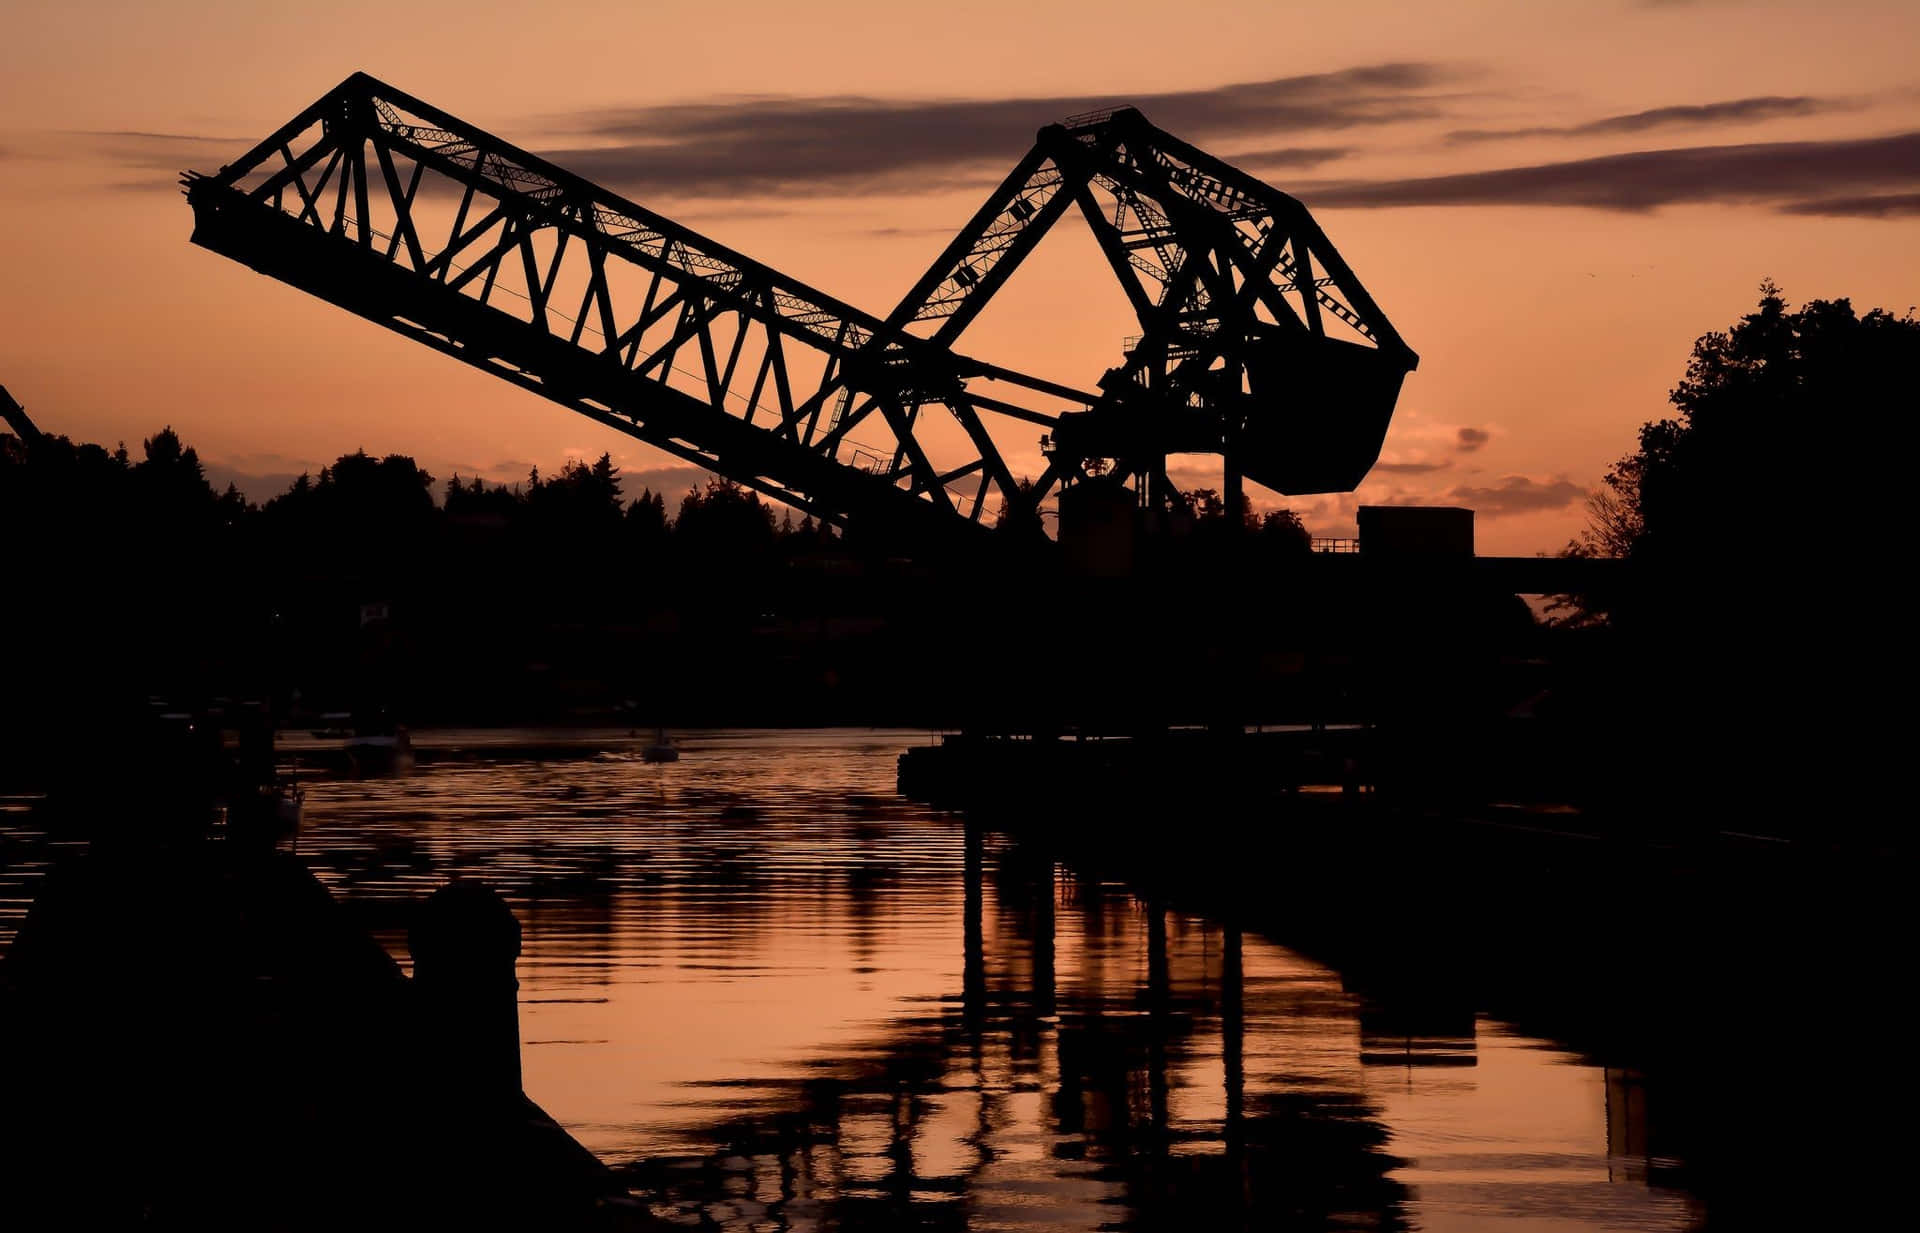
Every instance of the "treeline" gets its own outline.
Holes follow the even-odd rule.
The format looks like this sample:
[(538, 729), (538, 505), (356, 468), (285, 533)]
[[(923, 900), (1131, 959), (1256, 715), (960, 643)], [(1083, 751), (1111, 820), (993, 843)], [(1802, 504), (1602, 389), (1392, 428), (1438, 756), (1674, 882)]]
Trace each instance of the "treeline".
[[(17, 437), (0, 435), (0, 504), (18, 546), (65, 576), (119, 577), (128, 585), (165, 588), (176, 601), (201, 586), (268, 585), (288, 576), (331, 579), (374, 604), (480, 543), (498, 583), (537, 591), (543, 600), (575, 614), (695, 579), (736, 589), (783, 565), (842, 555), (834, 528), (777, 508), (735, 483), (717, 477), (690, 488), (670, 506), (666, 494), (645, 490), (630, 500), (609, 454), (590, 464), (571, 460), (556, 474), (507, 485), (453, 476), (441, 486), (409, 456), (350, 453), (256, 506), (233, 486), (215, 492), (195, 451), (169, 426), (143, 441), (137, 461), (128, 450), (45, 435), (30, 449)], [(252, 596), (230, 593), (223, 602), (245, 606)]]
[(407, 456), (352, 453), (256, 506), (231, 487), (215, 492), (195, 451), (169, 427), (144, 440), (138, 453), (44, 436), (29, 448), (16, 437), (0, 436), (0, 509), (14, 550), (5, 634), (15, 662), (15, 716), (94, 709), (102, 697), (161, 696), (184, 702), (214, 694), (270, 698), (285, 716), (381, 709), (416, 722), (520, 722), (616, 715), (647, 723), (846, 715), (873, 705), (899, 666), (885, 664), (888, 617), (916, 591), (899, 566), (856, 558), (832, 529), (718, 478), (679, 494), (629, 493), (609, 456), (507, 486), (456, 476), (441, 484)]
[[(717, 478), (678, 494), (630, 491), (608, 455), (506, 485), (458, 475), (439, 480), (404, 455), (349, 454), (257, 505), (210, 485), (196, 453), (169, 427), (129, 450), (43, 437), (32, 447), (0, 437), (0, 510), (20, 550), (10, 570), (27, 602), (7, 608), (8, 645), (35, 651), (19, 661), (17, 722), (44, 732), (35, 712), (52, 709), (85, 724), (102, 699), (264, 697), (291, 723), (330, 712), (385, 713), (414, 724), (555, 722), (872, 724), (1143, 725), (1323, 709), (1325, 686), (1300, 703), (1299, 651), (1335, 652), (1376, 638), (1398, 604), (1302, 590), (1287, 563), (1311, 551), (1306, 527), (1284, 510), (1257, 518), (1204, 489), (1185, 495), (1159, 532), (1140, 541), (1130, 576), (1085, 575), (1045, 554), (986, 551), (973, 561), (900, 559)], [(1524, 609), (1514, 605), (1496, 624), (1525, 632)]]
[(1896, 577), (1913, 517), (1897, 471), (1912, 454), (1912, 412), (1920, 382), (1920, 316), (1877, 309), (1859, 313), (1847, 299), (1810, 300), (1796, 308), (1768, 281), (1753, 310), (1727, 328), (1700, 336), (1670, 397), (1672, 414), (1643, 424), (1636, 448), (1616, 463), (1589, 501), (1589, 525), (1568, 552), (1624, 560), (1617, 583), (1604, 592), (1562, 599), (1559, 614), (1598, 649), (1584, 690), (1562, 690), (1563, 704), (1586, 724), (1593, 761), (1618, 768), (1616, 789), (1648, 806), (1688, 812), (1702, 828), (1884, 838), (1885, 803), (1907, 755), (1896, 718), (1911, 690), (1911, 621), (1885, 583)]
[[(387, 545), (446, 528), (486, 528), (516, 540), (537, 541), (541, 555), (637, 554), (657, 566), (665, 556), (688, 568), (731, 572), (831, 550), (837, 538), (831, 526), (775, 507), (739, 485), (717, 477), (690, 488), (670, 506), (666, 494), (646, 489), (629, 500), (619, 470), (605, 453), (594, 464), (570, 460), (557, 474), (543, 478), (536, 468), (523, 484), (490, 484), (479, 478), (449, 477), (434, 501), (435, 478), (402, 454), (377, 459), (361, 452), (343, 456), (313, 479), (304, 473), (284, 492), (249, 513), (278, 542), (289, 545), (344, 538), (378, 554)], [(599, 589), (589, 577), (561, 590), (577, 596)]]

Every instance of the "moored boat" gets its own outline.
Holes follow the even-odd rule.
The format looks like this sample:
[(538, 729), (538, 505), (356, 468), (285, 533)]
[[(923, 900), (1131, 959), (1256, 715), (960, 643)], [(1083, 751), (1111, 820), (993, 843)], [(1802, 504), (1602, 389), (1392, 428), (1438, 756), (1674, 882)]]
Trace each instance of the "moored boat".
[(384, 731), (360, 729), (344, 743), (343, 747), (355, 773), (361, 775), (391, 773), (410, 769), (414, 760), (410, 739), (405, 728), (396, 726)]
[(643, 750), (643, 758), (646, 762), (655, 763), (677, 762), (681, 755), (673, 740), (665, 732), (664, 727), (656, 730), (654, 741)]

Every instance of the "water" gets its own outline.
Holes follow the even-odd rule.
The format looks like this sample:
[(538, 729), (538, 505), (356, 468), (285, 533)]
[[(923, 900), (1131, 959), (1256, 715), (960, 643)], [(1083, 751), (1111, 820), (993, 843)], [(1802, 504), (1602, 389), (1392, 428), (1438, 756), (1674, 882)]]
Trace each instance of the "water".
[[(1271, 942), (1150, 905), (893, 795), (895, 758), (919, 733), (742, 731), (688, 736), (679, 764), (648, 765), (625, 734), (443, 733), (420, 737), (421, 765), (403, 778), (311, 780), (299, 851), (404, 964), (406, 905), (453, 875), (487, 877), (510, 898), (526, 929), (519, 970), (525, 1089), (667, 1217), (726, 1230), (864, 1228), (1091, 1230), (1103, 1228), (1676, 1229), (1700, 1215), (1685, 1193), (1661, 1186), (1664, 1162), (1648, 1154), (1644, 1096), (1632, 1074), (1604, 1070), (1469, 1010), (1440, 1014), (1382, 1005), (1350, 992), (1339, 974)], [(0, 886), (16, 909), (23, 877)]]

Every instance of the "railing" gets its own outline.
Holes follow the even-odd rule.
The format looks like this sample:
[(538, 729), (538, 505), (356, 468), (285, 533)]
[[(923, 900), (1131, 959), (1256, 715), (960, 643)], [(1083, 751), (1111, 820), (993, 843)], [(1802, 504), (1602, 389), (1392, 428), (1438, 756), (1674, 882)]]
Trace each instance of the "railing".
[(1079, 113), (1066, 117), (1062, 122), (1063, 126), (1069, 129), (1076, 129), (1094, 126), (1109, 121), (1119, 109), (1118, 107), (1108, 107)]
[(1319, 553), (1353, 554), (1359, 552), (1360, 545), (1358, 538), (1338, 537), (1314, 537), (1311, 542), (1312, 551)]

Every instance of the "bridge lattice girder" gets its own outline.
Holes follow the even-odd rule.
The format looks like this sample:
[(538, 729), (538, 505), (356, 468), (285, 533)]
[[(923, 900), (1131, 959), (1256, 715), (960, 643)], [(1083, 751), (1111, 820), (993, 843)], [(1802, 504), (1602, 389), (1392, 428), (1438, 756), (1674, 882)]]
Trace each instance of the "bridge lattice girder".
[[(196, 242), (679, 456), (825, 519), (919, 543), (973, 539), (996, 508), (1029, 528), (1052, 487), (1078, 479), (1090, 453), (1055, 450), (1037, 483), (1017, 482), (988, 425), (1011, 421), (1057, 433), (1066, 418), (1122, 403), (1204, 412), (1201, 447), (1234, 448), (1255, 352), (1269, 333), (1326, 336), (1330, 324), (1344, 326), (1398, 378), (1415, 360), (1303, 208), (1291, 198), (1155, 129), (1131, 109), (1052, 126), (889, 317), (875, 318), (365, 75), (357, 73), (216, 175), (187, 174)], [(1068, 206), (1080, 208), (1127, 290), (1144, 333), (1093, 393), (978, 361), (953, 350), (953, 342)], [(928, 412), (949, 415), (961, 432), (929, 433)], [(989, 382), (1015, 387), (1019, 402), (988, 391)], [(1338, 408), (1298, 407), (1294, 413), (1337, 414)]]

